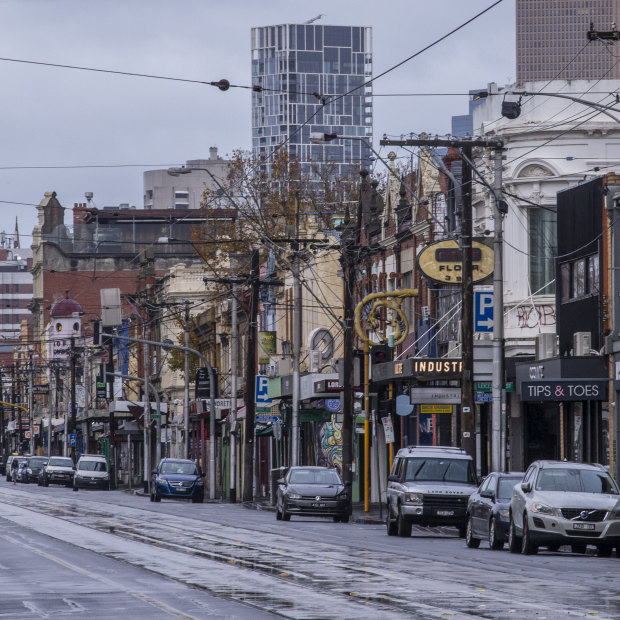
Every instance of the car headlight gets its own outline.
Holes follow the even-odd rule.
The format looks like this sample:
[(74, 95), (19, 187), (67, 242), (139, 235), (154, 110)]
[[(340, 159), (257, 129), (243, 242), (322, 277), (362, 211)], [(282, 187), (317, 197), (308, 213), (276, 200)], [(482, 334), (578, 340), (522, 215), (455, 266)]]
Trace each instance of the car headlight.
[(32, 474), (32, 470), (31, 468), (27, 468), (27, 472), (28, 474)]
[(420, 493), (407, 492), (406, 494), (405, 492), (405, 501), (408, 502), (412, 503), (421, 504), (423, 503), (423, 495), (424, 494)]
[(160, 485), (164, 485), (166, 484), (166, 480), (157, 476), (155, 479), (155, 483)]
[(530, 509), (532, 513), (551, 515), (555, 514), (555, 509), (545, 504), (539, 502), (535, 502), (531, 505)]
[(111, 474), (107, 473), (103, 476), (104, 481), (105, 480), (109, 479), (110, 475)]
[(203, 486), (204, 484), (204, 480), (202, 479), (198, 479), (195, 481), (195, 485), (199, 486)]
[(288, 496), (289, 499), (300, 499), (303, 497), (299, 494), (295, 493), (289, 493)]
[(508, 519), (510, 515), (509, 509), (501, 509), (498, 511), (500, 516), (501, 517), (505, 519)]

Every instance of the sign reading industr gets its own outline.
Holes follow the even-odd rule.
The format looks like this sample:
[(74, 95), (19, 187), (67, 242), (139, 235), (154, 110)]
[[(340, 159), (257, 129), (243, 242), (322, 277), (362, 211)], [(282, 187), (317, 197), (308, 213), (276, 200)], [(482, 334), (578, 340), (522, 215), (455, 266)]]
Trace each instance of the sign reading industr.
[[(453, 284), (462, 282), (462, 252), (455, 240), (444, 240), (429, 245), (418, 255), (418, 267), (425, 277), (437, 282)], [(493, 273), (493, 249), (482, 243), (475, 241), (472, 244), (472, 274), (473, 282), (481, 281)]]
[(521, 401), (603, 401), (607, 399), (607, 395), (608, 379), (561, 379), (563, 380), (536, 381), (522, 382), (521, 387)]

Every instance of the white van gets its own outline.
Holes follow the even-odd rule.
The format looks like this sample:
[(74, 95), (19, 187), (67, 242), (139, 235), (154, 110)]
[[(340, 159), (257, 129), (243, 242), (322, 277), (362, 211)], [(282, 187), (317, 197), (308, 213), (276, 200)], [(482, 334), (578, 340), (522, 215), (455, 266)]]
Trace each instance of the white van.
[(79, 458), (76, 466), (76, 470), (73, 479), (73, 490), (77, 492), (79, 488), (91, 488), (110, 489), (110, 476), (108, 464), (105, 456), (101, 455), (96, 455), (82, 454)]

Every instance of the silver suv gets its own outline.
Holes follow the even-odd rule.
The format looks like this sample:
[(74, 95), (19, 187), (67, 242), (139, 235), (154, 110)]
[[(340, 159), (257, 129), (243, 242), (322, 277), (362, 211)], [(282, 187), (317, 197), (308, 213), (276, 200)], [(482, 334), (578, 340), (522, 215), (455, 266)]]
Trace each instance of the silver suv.
[(536, 554), (540, 545), (554, 551), (563, 545), (571, 545), (573, 552), (584, 553), (588, 544), (596, 545), (599, 555), (607, 557), (620, 542), (620, 494), (617, 486), (603, 465), (561, 461), (535, 461), (529, 467), (522, 482), (514, 487), (510, 505), (509, 548), (512, 553)]
[(466, 527), (466, 515), (468, 498), (477, 488), (478, 482), (472, 457), (460, 448), (435, 446), (422, 446), (400, 449), (395, 457), (387, 485), (387, 515), (386, 522), (388, 535), (395, 536), (410, 537), (413, 523), (426, 526), (453, 526), (458, 528), (460, 537), (465, 537)]

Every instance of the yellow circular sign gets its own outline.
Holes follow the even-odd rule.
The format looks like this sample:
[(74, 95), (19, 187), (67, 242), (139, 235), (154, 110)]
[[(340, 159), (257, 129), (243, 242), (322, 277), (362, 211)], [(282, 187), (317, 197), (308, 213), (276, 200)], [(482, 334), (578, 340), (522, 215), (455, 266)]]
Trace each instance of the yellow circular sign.
[[(444, 240), (429, 245), (417, 256), (418, 267), (424, 276), (436, 282), (450, 284), (462, 284), (462, 251), (455, 240)], [(492, 248), (480, 242), (472, 241), (472, 278), (474, 283), (485, 279), (493, 273), (494, 259)]]

